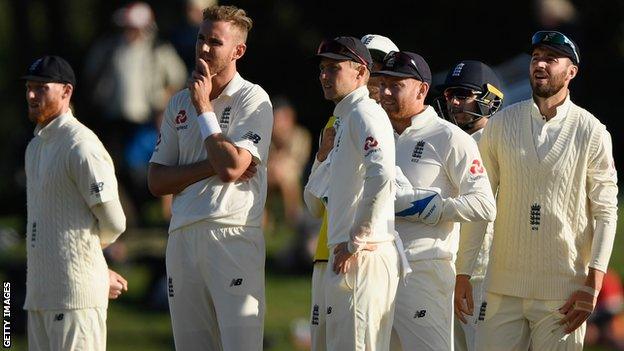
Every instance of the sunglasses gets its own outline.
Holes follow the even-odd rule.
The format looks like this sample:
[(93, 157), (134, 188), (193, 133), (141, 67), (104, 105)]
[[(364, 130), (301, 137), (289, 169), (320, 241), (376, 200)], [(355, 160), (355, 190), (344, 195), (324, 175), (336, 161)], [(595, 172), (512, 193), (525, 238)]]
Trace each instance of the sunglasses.
[(403, 66), (403, 67), (407, 66), (413, 70), (417, 79), (421, 81), (424, 80), (414, 60), (408, 55), (402, 52), (398, 51), (391, 51), (384, 57), (382, 70), (388, 69), (393, 71), (397, 71), (397, 67)]
[(538, 31), (533, 35), (532, 40), (532, 45), (534, 45), (546, 42), (551, 43), (562, 45), (569, 47), (573, 52), (576, 59), (576, 62), (580, 62), (580, 58), (575, 44), (565, 35), (559, 32), (555, 31)]
[(317, 50), (317, 55), (327, 53), (332, 53), (350, 57), (354, 58), (357, 62), (362, 64), (368, 67), (368, 63), (359, 55), (355, 51), (348, 47), (332, 39), (327, 39), (322, 41)]
[(450, 101), (454, 98), (460, 101), (464, 101), (471, 98), (475, 98), (480, 92), (465, 88), (456, 87), (454, 88), (449, 88), (445, 89), (443, 93), (446, 100)]

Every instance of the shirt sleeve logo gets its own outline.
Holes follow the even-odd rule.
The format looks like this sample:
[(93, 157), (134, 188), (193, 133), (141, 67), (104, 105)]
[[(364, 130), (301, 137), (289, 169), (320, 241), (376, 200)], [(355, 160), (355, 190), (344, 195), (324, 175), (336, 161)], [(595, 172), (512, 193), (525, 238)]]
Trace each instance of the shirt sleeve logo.
[(364, 150), (367, 151), (378, 146), (378, 141), (371, 136), (368, 136), (365, 141), (364, 146)]
[(187, 115), (185, 110), (180, 110), (176, 116), (175, 120), (176, 130), (187, 129), (189, 125), (186, 125), (187, 119)]
[(90, 194), (92, 195), (99, 194), (102, 192), (104, 185), (104, 183), (102, 182), (95, 182), (90, 185)]
[(242, 138), (245, 139), (252, 141), (254, 144), (258, 144), (258, 143), (261, 139), (261, 137), (257, 134), (252, 131), (248, 131), (248, 132), (244, 134)]
[(480, 175), (484, 173), (484, 169), (482, 165), (481, 166), (481, 161), (477, 159), (473, 159), (472, 163), (469, 170), (472, 175)]

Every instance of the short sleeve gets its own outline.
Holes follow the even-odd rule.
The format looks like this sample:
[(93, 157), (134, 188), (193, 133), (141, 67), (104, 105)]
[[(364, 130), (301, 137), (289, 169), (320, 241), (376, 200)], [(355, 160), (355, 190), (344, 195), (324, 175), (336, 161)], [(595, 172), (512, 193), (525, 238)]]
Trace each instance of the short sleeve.
[(232, 125), (228, 136), (235, 146), (248, 150), (251, 154), (255, 162), (259, 164), (266, 161), (268, 154), (273, 125), (273, 114), (271, 102), (267, 94), (260, 87), (256, 86), (242, 98), (241, 106), (236, 110), (237, 116), (234, 116)]
[[(164, 113), (163, 119), (161, 123), (160, 129), (150, 162), (168, 166), (176, 165), (178, 162), (179, 149), (178, 140), (178, 136), (174, 124), (175, 97), (170, 102)], [(176, 116), (179, 113), (185, 113), (185, 110), (175, 111)]]
[(74, 145), (70, 151), (69, 164), (70, 175), (74, 181), (80, 193), (89, 207), (110, 201), (118, 198), (118, 189), (113, 162), (110, 156), (102, 144), (98, 141), (83, 140)]

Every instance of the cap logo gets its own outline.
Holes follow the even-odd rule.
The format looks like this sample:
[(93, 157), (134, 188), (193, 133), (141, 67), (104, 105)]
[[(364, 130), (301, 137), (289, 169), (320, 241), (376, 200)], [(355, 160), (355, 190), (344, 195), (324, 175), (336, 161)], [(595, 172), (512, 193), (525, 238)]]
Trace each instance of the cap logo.
[(390, 68), (394, 68), (396, 60), (396, 57), (394, 56), (392, 56), (388, 58), (385, 64), (386, 64), (386, 66)]
[(39, 58), (33, 63), (31, 65), (28, 70), (31, 73), (35, 71), (41, 63), (43, 59), (44, 58)]
[(372, 36), (368, 36), (364, 38), (363, 43), (364, 45), (368, 45), (372, 40), (373, 38)]
[(459, 63), (454, 69), (452, 75), (453, 77), (457, 77), (461, 75), (461, 72), (463, 68), (465, 65), (464, 63)]

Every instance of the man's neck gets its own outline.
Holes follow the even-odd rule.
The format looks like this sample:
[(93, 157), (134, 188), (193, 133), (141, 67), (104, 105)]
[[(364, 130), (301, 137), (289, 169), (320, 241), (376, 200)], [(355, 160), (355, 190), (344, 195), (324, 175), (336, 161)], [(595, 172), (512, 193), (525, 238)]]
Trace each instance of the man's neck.
[(210, 100), (214, 100), (219, 96), (234, 77), (237, 73), (236, 66), (232, 65), (233, 66), (228, 67), (216, 75), (212, 77), (212, 89), (210, 95)]
[(533, 95), (533, 99), (538, 107), (540, 114), (545, 117), (546, 121), (548, 121), (556, 116), (557, 111), (557, 107), (561, 106), (565, 101), (567, 97), (568, 93), (568, 88), (562, 89), (554, 95), (547, 98), (543, 98), (535, 95)]
[(394, 130), (399, 134), (402, 134), (404, 130), (408, 128), (412, 123), (412, 119), (413, 117), (422, 113), (426, 110), (427, 106), (425, 105), (415, 107), (411, 112), (406, 113), (400, 117), (391, 117), (390, 120)]
[(43, 128), (53, 121), (57, 118), (63, 115), (69, 111), (69, 107), (64, 107), (57, 113), (42, 121), (37, 122), (37, 125), (41, 127), (39, 128)]

